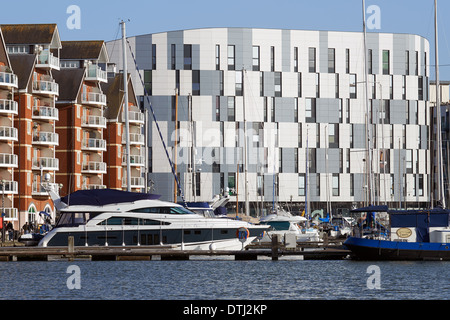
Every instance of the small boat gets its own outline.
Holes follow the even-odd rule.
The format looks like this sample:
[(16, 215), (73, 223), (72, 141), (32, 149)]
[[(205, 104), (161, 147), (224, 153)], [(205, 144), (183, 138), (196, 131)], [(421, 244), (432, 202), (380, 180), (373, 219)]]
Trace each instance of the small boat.
[[(344, 246), (351, 250), (353, 259), (362, 260), (450, 260), (450, 210), (438, 208), (427, 210), (387, 210), (390, 221), (390, 229), (388, 233), (383, 234), (379, 228), (372, 233), (360, 232), (360, 236), (351, 236), (344, 242)], [(367, 211), (375, 208), (367, 207)], [(365, 209), (361, 208), (360, 213)]]
[(305, 217), (293, 215), (286, 211), (278, 209), (276, 212), (263, 217), (260, 220), (260, 224), (271, 226), (270, 230), (266, 232), (264, 236), (261, 240), (261, 242), (271, 242), (272, 236), (277, 234), (279, 237), (279, 241), (282, 241), (287, 235), (291, 234), (296, 236), (296, 241), (299, 242), (320, 241), (319, 233), (317, 229), (310, 227), (306, 225), (308, 220)]
[(228, 219), (207, 218), (202, 215), (194, 213), (178, 204), (159, 200), (159, 196), (148, 194), (106, 189), (97, 190), (80, 190), (60, 199), (60, 217), (53, 229), (39, 242), (39, 246), (68, 246), (68, 236), (74, 237), (74, 246), (126, 246), (149, 245), (157, 246), (162, 245), (180, 250), (240, 250), (249, 244), (264, 232), (269, 227), (251, 224), (247, 222)]

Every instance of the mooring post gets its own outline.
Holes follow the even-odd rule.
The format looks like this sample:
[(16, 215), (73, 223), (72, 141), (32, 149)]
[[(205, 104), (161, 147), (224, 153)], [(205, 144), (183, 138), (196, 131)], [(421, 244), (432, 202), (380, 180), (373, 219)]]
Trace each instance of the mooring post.
[(74, 238), (73, 236), (69, 236), (68, 239), (68, 254), (70, 255), (69, 258), (70, 261), (73, 261), (74, 257)]
[(278, 260), (278, 235), (276, 234), (275, 233), (272, 237), (272, 260), (274, 261)]

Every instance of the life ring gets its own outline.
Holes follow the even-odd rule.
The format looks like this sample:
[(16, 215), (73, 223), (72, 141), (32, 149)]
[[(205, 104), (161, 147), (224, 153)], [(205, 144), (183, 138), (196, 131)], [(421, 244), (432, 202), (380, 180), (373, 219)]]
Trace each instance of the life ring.
[(241, 227), (237, 229), (236, 233), (236, 237), (241, 241), (243, 241), (247, 240), (250, 234), (248, 229), (245, 227)]

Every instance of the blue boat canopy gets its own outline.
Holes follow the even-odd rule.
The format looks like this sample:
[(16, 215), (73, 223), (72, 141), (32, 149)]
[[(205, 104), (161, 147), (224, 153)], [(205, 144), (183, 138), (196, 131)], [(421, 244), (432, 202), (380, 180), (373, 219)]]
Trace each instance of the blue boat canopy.
[(370, 205), (370, 206), (359, 208), (351, 210), (352, 213), (365, 212), (386, 212), (388, 211), (388, 207), (385, 205), (373, 206), (375, 205)]
[(110, 189), (96, 189), (92, 190), (80, 190), (70, 194), (64, 197), (61, 197), (61, 201), (68, 205), (86, 205), (101, 206), (116, 203), (131, 202), (141, 200), (152, 200), (159, 199), (160, 195), (151, 194), (145, 193), (140, 193), (132, 192)]

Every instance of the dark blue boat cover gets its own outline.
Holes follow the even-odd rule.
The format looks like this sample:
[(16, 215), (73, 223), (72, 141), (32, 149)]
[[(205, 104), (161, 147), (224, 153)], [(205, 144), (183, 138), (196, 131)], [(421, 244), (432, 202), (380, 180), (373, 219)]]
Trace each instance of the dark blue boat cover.
[(435, 211), (432, 210), (428, 211), (410, 211), (391, 213), (390, 218), (391, 223), (391, 227), (421, 227), (425, 228), (432, 227), (444, 227), (449, 226), (450, 213), (442, 211)]
[(160, 195), (151, 194), (145, 193), (140, 193), (132, 192), (110, 189), (96, 189), (92, 190), (80, 190), (61, 198), (61, 201), (68, 205), (86, 205), (101, 206), (116, 203), (131, 202), (139, 200), (150, 200), (159, 199)]

